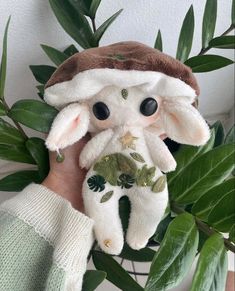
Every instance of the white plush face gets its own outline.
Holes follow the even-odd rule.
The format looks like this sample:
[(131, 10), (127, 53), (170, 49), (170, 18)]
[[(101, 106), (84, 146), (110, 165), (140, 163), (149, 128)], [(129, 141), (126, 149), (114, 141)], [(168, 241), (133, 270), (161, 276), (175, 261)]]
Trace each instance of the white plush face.
[(146, 127), (156, 122), (159, 117), (159, 108), (161, 103), (161, 99), (157, 96), (150, 96), (139, 87), (121, 88), (114, 86), (110, 86), (105, 88), (100, 92), (88, 101), (89, 112), (90, 114), (90, 126), (89, 131), (99, 131), (104, 129), (127, 125), (125, 126), (131, 126)]

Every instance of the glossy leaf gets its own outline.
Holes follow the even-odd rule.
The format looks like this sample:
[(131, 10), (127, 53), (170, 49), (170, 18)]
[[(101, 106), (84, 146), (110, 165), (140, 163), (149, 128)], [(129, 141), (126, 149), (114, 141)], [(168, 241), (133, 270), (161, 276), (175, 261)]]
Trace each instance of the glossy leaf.
[(36, 87), (39, 91), (39, 92), (43, 97), (44, 93), (44, 85), (37, 85)]
[(39, 174), (42, 179), (46, 177), (49, 171), (49, 156), (47, 148), (46, 148), (44, 140), (41, 139), (37, 137), (31, 137), (33, 138), (29, 138), (26, 143), (26, 147), (34, 159), (38, 166), (38, 168)]
[(214, 34), (217, 16), (217, 0), (207, 0), (205, 7), (203, 18), (202, 35), (202, 48), (204, 48), (208, 47), (210, 40), (213, 38)]
[(29, 66), (35, 78), (38, 82), (42, 84), (46, 84), (49, 79), (50, 79), (51, 75), (55, 72), (56, 68), (51, 66), (43, 65), (32, 65), (30, 66)]
[(0, 105), (0, 116), (2, 116), (6, 115), (6, 111), (4, 106), (1, 102)]
[(220, 291), (225, 290), (226, 279), (227, 273), (227, 253), (224, 244), (222, 236), (216, 233), (209, 238), (205, 243), (201, 251), (196, 270), (190, 291)]
[(211, 131), (211, 136), (209, 140), (206, 145), (198, 147), (196, 146), (184, 145), (180, 145), (180, 146), (179, 150), (174, 154), (175, 161), (176, 159), (177, 166), (176, 170), (168, 174), (167, 175), (167, 179), (169, 187), (169, 189), (173, 189), (171, 188), (174, 187), (174, 180), (181, 175), (183, 175), (184, 171), (187, 171), (187, 168), (195, 158), (212, 149), (214, 144), (215, 138), (215, 131), (213, 128)]
[(4, 144), (0, 144), (0, 159), (13, 161), (18, 162), (26, 163), (31, 164), (35, 164), (35, 162), (34, 160), (27, 150), (25, 146), (26, 145), (16, 145), (10, 144), (8, 145)]
[(4, 120), (0, 118), (0, 144), (4, 144), (7, 145), (11, 144), (16, 145), (21, 145), (24, 143), (25, 139), (22, 135), (20, 131), (10, 124)]
[(234, 184), (235, 186), (235, 178), (232, 178), (212, 188), (199, 198), (193, 206), (192, 209), (192, 213), (194, 214), (202, 220), (207, 221), (208, 216), (215, 205), (225, 196), (230, 193), (235, 193)]
[(235, 27), (235, 0), (232, 0), (232, 4), (231, 15), (231, 21), (233, 26)]
[(71, 45), (64, 50), (63, 53), (67, 55), (69, 57), (75, 54), (76, 53), (78, 53), (78, 51), (76, 47), (72, 44), (73, 45)]
[(14, 192), (18, 192), (22, 190), (28, 185), (33, 182), (38, 183), (39, 183), (43, 180), (40, 179), (37, 171), (29, 171), (25, 170), (27, 171), (20, 171), (9, 175), (0, 180), (0, 191), (7, 191)]
[(234, 49), (235, 47), (235, 36), (220, 36), (215, 38), (210, 41), (209, 46), (214, 48), (229, 49)]
[(120, 257), (129, 260), (137, 262), (151, 262), (155, 254), (155, 251), (147, 247), (142, 249), (138, 251), (131, 248), (126, 244), (125, 244), (121, 253), (119, 256)]
[(216, 147), (222, 144), (223, 144), (224, 140), (225, 133), (224, 130), (223, 126), (221, 122), (222, 121), (217, 121), (212, 125), (212, 128), (216, 129), (215, 130), (215, 138), (214, 147)]
[(98, 8), (101, 2), (101, 0), (92, 0), (91, 3), (89, 11), (89, 14), (92, 19), (94, 19)]
[(4, 97), (5, 82), (6, 78), (7, 60), (7, 38), (9, 25), (11, 17), (9, 17), (6, 25), (3, 40), (3, 44), (2, 53), (0, 69), (0, 99), (3, 99)]
[(40, 101), (35, 100), (25, 99), (26, 100), (21, 100), (16, 102), (12, 107), (9, 112), (8, 115), (10, 117), (14, 120), (19, 122), (25, 125), (30, 128), (34, 129), (41, 132), (45, 132), (45, 133), (49, 132), (51, 125), (54, 119), (58, 112), (56, 109), (45, 103)]
[(234, 210), (235, 200), (235, 192), (234, 190), (229, 192), (220, 199), (218, 203), (214, 206), (210, 213), (208, 217), (208, 223), (218, 230), (222, 232), (229, 232), (229, 231), (234, 223), (235, 225), (235, 214)]
[(84, 49), (89, 48), (94, 46), (94, 41), (92, 31), (90, 27), (89, 23), (85, 16), (81, 13), (80, 13), (78, 9), (74, 9), (73, 5), (67, 0), (49, 0), (49, 2), (54, 13), (58, 21), (64, 29), (80, 46), (84, 48)]
[(124, 9), (120, 9), (119, 11), (114, 14), (109, 18), (98, 28), (94, 34), (94, 39), (95, 37), (96, 44), (98, 44), (103, 35), (107, 29), (114, 21), (120, 14), (123, 10)]
[(184, 19), (183, 24), (181, 29), (179, 38), (178, 43), (176, 58), (182, 62), (184, 62), (187, 60), (191, 50), (192, 46), (194, 30), (194, 13), (193, 6), (191, 5)]
[(183, 213), (174, 219), (170, 224), (168, 228), (164, 238), (152, 262), (148, 278), (145, 289), (147, 291), (153, 291), (168, 290), (178, 285), (182, 280), (190, 269), (192, 263), (196, 255), (198, 244), (198, 233), (196, 225), (193, 216), (187, 213)]
[(107, 273), (107, 279), (120, 289), (124, 291), (143, 291), (143, 288), (125, 271), (120, 264), (119, 264), (110, 256), (106, 254), (100, 252), (94, 251), (92, 255), (93, 261), (96, 268), (96, 269), (101, 270)]
[(230, 145), (223, 145), (213, 149), (206, 153), (202, 155), (191, 163), (187, 168), (183, 175), (178, 176), (174, 184), (174, 189), (171, 185), (171, 195), (173, 199), (180, 203), (187, 204), (193, 203), (197, 200), (206, 192), (213, 187), (219, 184), (225, 180), (231, 173), (234, 167), (234, 163), (233, 158), (235, 151), (234, 145), (228, 144)]
[(161, 32), (159, 29), (158, 32), (154, 46), (154, 48), (159, 50), (162, 51), (163, 51), (162, 37)]
[(58, 66), (65, 61), (68, 57), (65, 53), (61, 52), (58, 50), (52, 47), (45, 45), (42, 44), (41, 46), (44, 51), (49, 58), (54, 64)]
[(196, 73), (213, 71), (227, 66), (234, 63), (233, 61), (227, 58), (221, 56), (215, 55), (199, 55), (201, 56), (196, 56), (189, 59), (184, 64), (190, 67), (191, 67), (192, 71)]
[(156, 243), (161, 243), (164, 237), (168, 227), (171, 222), (172, 222), (173, 218), (169, 215), (167, 215), (159, 224), (156, 231), (154, 235), (154, 241), (158, 242)]
[(90, 17), (90, 8), (92, 1), (93, 0), (68, 0), (68, 1), (73, 7), (77, 12), (81, 13)]
[(102, 271), (92, 270), (87, 270), (84, 275), (83, 280), (82, 291), (91, 291), (96, 290), (96, 289), (103, 281), (106, 277), (106, 273)]
[(233, 125), (226, 136), (224, 142), (226, 144), (230, 143), (234, 143), (235, 141), (235, 125)]
[(235, 223), (231, 228), (229, 234), (229, 240), (231, 240), (234, 244), (235, 242)]

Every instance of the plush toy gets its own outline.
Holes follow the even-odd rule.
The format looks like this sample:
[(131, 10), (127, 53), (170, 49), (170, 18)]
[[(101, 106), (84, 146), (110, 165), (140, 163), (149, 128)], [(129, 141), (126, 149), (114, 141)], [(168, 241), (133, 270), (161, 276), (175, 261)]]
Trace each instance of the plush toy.
[(137, 250), (145, 247), (149, 239), (154, 233), (163, 216), (168, 203), (168, 193), (165, 173), (176, 170), (176, 162), (165, 144), (160, 137), (164, 134), (176, 142), (198, 146), (204, 144), (208, 141), (210, 134), (208, 126), (197, 110), (192, 105), (199, 93), (198, 85), (190, 69), (182, 63), (159, 51), (137, 42), (122, 42), (103, 47), (88, 49), (71, 57), (62, 64), (52, 76), (46, 85), (45, 92), (45, 101), (61, 110), (53, 123), (45, 144), (52, 151), (57, 151), (60, 156), (60, 150), (78, 141), (89, 131), (93, 137), (84, 148), (80, 156), (80, 167), (89, 169), (83, 187), (83, 196), (86, 214), (95, 221), (94, 227), (95, 235), (100, 247), (106, 252), (112, 254), (120, 254), (124, 242), (122, 226), (119, 216), (119, 200), (123, 195), (127, 195), (131, 204), (131, 210), (126, 240), (130, 247)]

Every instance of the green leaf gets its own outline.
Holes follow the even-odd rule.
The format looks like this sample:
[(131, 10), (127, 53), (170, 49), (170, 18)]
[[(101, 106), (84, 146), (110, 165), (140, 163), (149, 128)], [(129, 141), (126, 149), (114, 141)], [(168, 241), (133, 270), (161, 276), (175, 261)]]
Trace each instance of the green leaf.
[(231, 21), (233, 26), (235, 26), (235, 0), (233, 0), (232, 4), (231, 15)]
[(65, 53), (61, 52), (58, 50), (52, 47), (45, 45), (41, 44), (41, 46), (44, 51), (49, 58), (54, 64), (58, 66), (65, 61), (68, 57)]
[(39, 91), (39, 92), (43, 97), (44, 93), (44, 87), (46, 86), (42, 85), (37, 85), (36, 87)]
[(155, 41), (154, 48), (159, 50), (162, 51), (163, 51), (162, 38), (161, 32), (159, 28), (157, 36)]
[(231, 240), (234, 244), (235, 242), (235, 223), (231, 228), (229, 234), (229, 240)]
[(76, 53), (78, 53), (78, 51), (76, 47), (72, 44), (73, 45), (71, 45), (64, 50), (63, 53), (67, 55), (69, 57), (75, 54)]
[(193, 206), (192, 209), (192, 213), (194, 214), (202, 220), (207, 221), (208, 217), (208, 216), (213, 208), (223, 197), (232, 192), (234, 193), (235, 178), (230, 178), (232, 179), (227, 180), (220, 184), (212, 188), (199, 198)]
[(230, 143), (234, 143), (235, 141), (235, 125), (233, 125), (226, 136), (224, 142), (226, 144)]
[(101, 2), (101, 0), (92, 0), (91, 5), (89, 10), (89, 14), (92, 19), (94, 19), (98, 8)]
[(212, 125), (212, 128), (216, 129), (215, 130), (215, 140), (214, 147), (216, 147), (222, 144), (223, 144), (224, 140), (225, 132), (224, 134), (224, 129), (222, 124), (221, 121), (217, 121)]
[(7, 38), (9, 25), (11, 17), (9, 17), (6, 25), (4, 34), (3, 43), (2, 55), (1, 59), (0, 72), (0, 99), (3, 99), (4, 97), (5, 82), (6, 78), (7, 60)]
[(142, 167), (143, 168), (137, 170), (136, 179), (136, 184), (139, 186), (152, 186), (154, 182), (152, 180), (155, 174), (156, 169), (157, 168), (153, 167), (148, 168), (146, 164)]
[(100, 203), (103, 203), (108, 201), (113, 195), (114, 191), (109, 191), (103, 195), (100, 201)]
[(161, 241), (162, 241), (164, 237), (168, 227), (171, 222), (172, 222), (173, 218), (169, 215), (167, 215), (158, 225), (157, 229), (154, 235), (154, 241), (158, 242), (156, 243), (161, 243)]
[(190, 291), (220, 291), (225, 290), (226, 279), (227, 273), (227, 253), (224, 244), (222, 236), (216, 233), (209, 238), (205, 243), (201, 251), (196, 270)]
[(213, 208), (210, 213), (208, 217), (208, 224), (211, 225), (218, 230), (222, 232), (229, 232), (229, 231), (234, 223), (235, 225), (235, 214), (234, 210), (235, 200), (235, 193), (234, 188), (233, 190), (225, 194)]
[(29, 138), (26, 143), (26, 147), (34, 159), (38, 166), (39, 176), (43, 179), (48, 175), (49, 169), (49, 156), (48, 151), (45, 145), (45, 141), (37, 137), (31, 137), (33, 138)]
[(217, 16), (217, 0), (207, 0), (205, 7), (203, 18), (202, 35), (202, 48), (204, 48), (208, 47), (210, 40), (213, 38), (214, 34)]
[(54, 13), (58, 21), (64, 29), (79, 45), (85, 49), (88, 48), (95, 46), (93, 35), (88, 21), (85, 16), (81, 13), (80, 13), (78, 9), (74, 9), (73, 5), (67, 0), (49, 0), (49, 2)]
[(209, 140), (206, 145), (198, 147), (196, 146), (184, 145), (180, 145), (180, 146), (179, 150), (174, 154), (175, 161), (176, 159), (177, 166), (176, 170), (168, 174), (167, 173), (167, 178), (169, 189), (173, 189), (171, 188), (174, 187), (174, 183), (175, 179), (181, 175), (186, 171), (187, 171), (187, 167), (190, 165), (193, 160), (202, 154), (212, 149), (214, 145), (215, 135), (215, 130), (211, 128), (211, 136)]
[(7, 145), (11, 144), (16, 145), (23, 145), (24, 141), (25, 141), (25, 137), (23, 137), (20, 131), (10, 124), (8, 123), (4, 120), (0, 118), (0, 144), (4, 144)]
[(235, 47), (235, 36), (221, 36), (213, 39), (209, 42), (209, 46), (214, 48), (229, 49), (234, 49)]
[(136, 152), (132, 152), (131, 154), (130, 152), (130, 156), (135, 160), (141, 163), (144, 163), (145, 161), (141, 154), (140, 154)]
[(184, 64), (190, 67), (191, 67), (192, 71), (196, 73), (213, 71), (227, 66), (234, 63), (233, 61), (227, 58), (221, 56), (215, 55), (199, 55), (201, 56), (196, 56), (189, 59)]
[(151, 262), (155, 254), (155, 251), (147, 247), (142, 249), (138, 251), (131, 248), (126, 244), (125, 244), (121, 253), (119, 256), (119, 257), (136, 262)]
[(38, 183), (39, 183), (43, 180), (40, 179), (37, 171), (29, 171), (25, 170), (27, 171), (20, 171), (9, 175), (0, 180), (0, 191), (18, 192), (22, 190), (28, 185), (33, 182)]
[(103, 281), (106, 277), (106, 273), (102, 271), (92, 270), (87, 270), (84, 275), (83, 280), (82, 291), (91, 291), (96, 290), (96, 289)]
[(8, 116), (14, 120), (23, 124), (30, 128), (34, 129), (38, 131), (46, 133), (49, 132), (52, 123), (58, 112), (56, 109), (49, 105), (44, 102), (33, 100), (27, 99), (29, 100), (20, 100), (15, 103), (12, 107), (8, 113)]
[(202, 155), (191, 163), (187, 168), (183, 175), (178, 176), (175, 180), (174, 185), (170, 190), (172, 198), (181, 203), (185, 204), (189, 204), (194, 202), (210, 189), (224, 181), (228, 177), (232, 171), (234, 167), (234, 163), (233, 158), (235, 150), (234, 145), (228, 144), (230, 145), (224, 145), (217, 147)]
[(191, 5), (184, 19), (183, 24), (181, 29), (179, 38), (178, 43), (176, 58), (182, 62), (184, 62), (187, 60), (191, 50), (192, 46), (194, 30), (194, 13), (193, 6)]
[(51, 66), (43, 65), (32, 65), (30, 66), (29, 66), (35, 78), (38, 82), (42, 84), (46, 84), (49, 79), (50, 79), (51, 75), (55, 72), (56, 68)]
[(93, 252), (92, 256), (95, 267), (99, 270), (101, 270), (107, 273), (107, 279), (120, 289), (124, 291), (143, 291), (143, 289), (116, 261), (110, 256), (101, 252), (93, 251)]
[(165, 188), (167, 181), (166, 176), (164, 175), (160, 177), (159, 177), (155, 183), (154, 181), (154, 184), (152, 186), (152, 190), (154, 193), (158, 193), (163, 191)]
[(68, 1), (78, 13), (80, 13), (85, 14), (85, 15), (90, 17), (90, 13), (89, 13), (92, 0), (68, 0)]
[(124, 9), (120, 9), (119, 11), (114, 14), (109, 18), (98, 28), (94, 34), (94, 37), (97, 44), (98, 44), (103, 35), (107, 29), (112, 23), (120, 14), (123, 10)]
[(1, 102), (0, 105), (0, 116), (5, 116), (6, 115), (6, 111), (4, 106)]
[(165, 236), (152, 262), (149, 275), (147, 281), (145, 289), (147, 291), (154, 291), (167, 290), (172, 288), (178, 285), (182, 280), (190, 269), (192, 263), (196, 255), (198, 244), (198, 233), (196, 225), (193, 216), (187, 213), (183, 213), (174, 219), (170, 224), (168, 228)]
[(26, 145), (17, 145), (11, 144), (7, 145), (3, 144), (0, 144), (0, 159), (13, 161), (18, 162), (26, 163), (31, 164), (35, 164), (35, 162), (34, 160), (27, 150), (25, 146)]

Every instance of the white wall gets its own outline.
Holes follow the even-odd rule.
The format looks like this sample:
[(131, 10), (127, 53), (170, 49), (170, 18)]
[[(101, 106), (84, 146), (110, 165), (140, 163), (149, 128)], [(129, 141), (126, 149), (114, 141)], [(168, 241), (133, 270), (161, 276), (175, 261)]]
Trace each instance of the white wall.
[[(50, 62), (38, 45), (42, 43), (62, 49), (74, 42), (63, 30), (57, 22), (50, 8), (47, 0), (0, 0), (0, 40), (2, 39), (4, 29), (8, 16), (12, 16), (11, 23), (9, 29), (8, 68), (6, 87), (6, 99), (11, 106), (15, 101), (24, 98), (38, 98), (35, 87), (36, 83), (30, 71), (28, 66), (32, 64), (50, 64)], [(136, 40), (152, 46), (155, 40), (157, 31), (160, 27), (163, 37), (164, 51), (170, 55), (175, 56), (179, 32), (182, 24), (183, 19), (190, 5), (193, 4), (195, 12), (195, 35), (192, 54), (197, 54), (200, 50), (201, 38), (201, 25), (205, 0), (109, 0), (102, 0), (97, 19), (97, 24), (100, 24), (120, 8), (124, 8), (124, 11), (106, 33), (102, 40), (101, 45), (126, 40)], [(233, 121), (228, 115), (234, 104), (234, 71), (232, 65), (214, 72), (203, 74), (198, 74), (197, 77), (201, 88), (200, 109), (204, 116), (213, 119), (221, 118), (230, 125)], [(231, 5), (232, 0), (218, 0), (218, 17), (215, 35), (217, 36), (229, 27), (230, 23)], [(16, 163), (10, 163), (0, 162), (0, 176), (5, 175), (13, 170), (16, 171)], [(210, 53), (220, 53), (229, 58), (233, 58), (233, 51), (229, 50), (225, 51), (212, 50)], [(0, 193), (0, 202), (13, 194), (8, 193)], [(103, 287), (99, 290), (117, 290), (110, 287)], [(183, 291), (183, 286), (178, 289)]]

